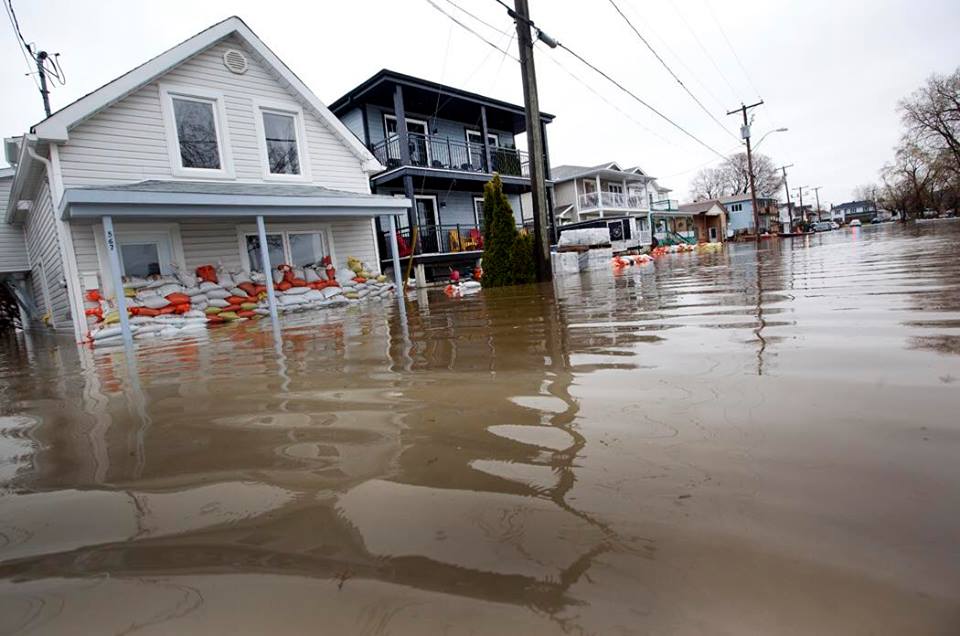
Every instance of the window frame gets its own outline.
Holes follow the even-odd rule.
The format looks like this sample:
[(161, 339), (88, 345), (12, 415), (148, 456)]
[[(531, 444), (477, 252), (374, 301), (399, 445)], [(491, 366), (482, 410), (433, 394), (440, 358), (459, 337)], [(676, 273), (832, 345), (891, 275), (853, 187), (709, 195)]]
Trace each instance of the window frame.
[(477, 208), (478, 203), (482, 206), (484, 201), (484, 197), (479, 197), (475, 196), (473, 199), (473, 209), (475, 221), (475, 226), (483, 233), (483, 228), (479, 220), (479, 212)]
[[(257, 140), (262, 168), (262, 175), (265, 180), (302, 182), (311, 180), (311, 168), (309, 157), (305, 120), (303, 109), (299, 105), (292, 103), (254, 99), (254, 117), (257, 134)], [(279, 174), (270, 172), (270, 165), (263, 117), (264, 113), (268, 113), (293, 117), (298, 157), (300, 168), (300, 174)]]
[[(168, 241), (172, 262), (166, 266), (175, 265), (182, 271), (186, 271), (185, 260), (180, 228), (178, 223), (116, 223), (114, 229), (119, 247), (125, 243), (158, 243), (162, 241)], [(91, 227), (94, 237), (100, 276), (100, 288), (108, 296), (114, 294), (110, 262), (101, 225), (96, 223)], [(163, 273), (163, 263), (161, 263), (161, 274), (171, 276), (172, 272)], [(121, 257), (121, 270), (123, 269), (122, 256), (118, 249), (118, 253)], [(158, 256), (162, 256), (158, 247)]]
[[(234, 179), (235, 175), (227, 119), (224, 93), (200, 87), (165, 84), (161, 83), (159, 87), (162, 114), (164, 122), (169, 159), (173, 176), (181, 177), (215, 179)], [(220, 169), (183, 167), (173, 102), (174, 98), (210, 103), (213, 107), (214, 123), (217, 137), (220, 165)]]
[[(322, 223), (320, 224), (273, 224), (266, 227), (266, 235), (281, 235), (285, 263), (289, 263), (291, 256), (291, 251), (289, 241), (289, 234), (306, 234), (321, 233), (332, 263), (339, 269), (333, 238), (332, 224)], [(237, 227), (237, 239), (241, 266), (248, 272), (254, 271), (247, 250), (246, 240), (248, 236), (260, 236), (256, 225), (243, 225)], [(271, 263), (271, 267), (275, 269), (280, 263)]]

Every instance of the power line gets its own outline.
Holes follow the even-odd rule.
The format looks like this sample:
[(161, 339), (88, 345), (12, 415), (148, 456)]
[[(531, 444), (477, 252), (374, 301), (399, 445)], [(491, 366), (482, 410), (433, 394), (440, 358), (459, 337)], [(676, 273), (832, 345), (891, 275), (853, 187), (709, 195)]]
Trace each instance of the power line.
[[(725, 85), (736, 102), (740, 100), (729, 79), (717, 63), (713, 56), (706, 50), (701, 40), (673, 0), (667, 0), (671, 7), (680, 19), (703, 54), (709, 60), (716, 71), (723, 80)], [(719, 99), (714, 95), (714, 99), (719, 103)]]
[(506, 51), (470, 27), (468, 26), (436, 4), (433, 0), (426, 0), (426, 2), (455, 23), (481, 40), (489, 46), (509, 56), (515, 61), (519, 62), (519, 59), (511, 55)]
[[(499, 28), (464, 8), (452, 0), (445, 0), (451, 5), (455, 7), (465, 14), (491, 29), (503, 35), (507, 35), (511, 33), (509, 30)], [(511, 34), (515, 35), (515, 33)]]
[(19, 24), (12, 6), (11, 0), (4, 0), (3, 4), (17, 39), (17, 45), (23, 56), (28, 69), (26, 75), (30, 76), (34, 84), (39, 90), (40, 86), (39, 82), (35, 76), (36, 71), (35, 66), (36, 61), (29, 49), (20, 31)]
[(733, 46), (721, 24), (713, 10), (708, 0), (703, 0), (703, 4), (707, 7), (708, 11), (732, 54), (757, 98), (760, 99), (760, 94), (736, 51)]
[(615, 0), (609, 0), (610, 3), (621, 17), (640, 40), (650, 51), (695, 103), (725, 132), (736, 139), (736, 135), (717, 119), (692, 92), (677, 75), (673, 70), (652, 46), (649, 42), (640, 32), (634, 24), (622, 10)]

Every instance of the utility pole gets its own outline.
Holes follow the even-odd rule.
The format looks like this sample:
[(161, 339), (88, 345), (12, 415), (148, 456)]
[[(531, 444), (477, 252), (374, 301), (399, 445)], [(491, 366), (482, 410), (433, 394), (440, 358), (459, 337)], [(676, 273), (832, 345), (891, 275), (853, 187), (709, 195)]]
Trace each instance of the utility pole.
[(780, 168), (782, 172), (784, 185), (787, 201), (789, 225), (789, 233), (793, 233), (793, 223), (792, 204), (790, 198), (790, 192), (787, 180), (787, 174), (786, 169), (794, 166), (792, 163), (781, 167)]
[[(818, 220), (822, 220), (820, 205), (819, 199), (819, 195), (818, 193), (822, 186), (818, 186), (811, 189), (815, 192), (816, 202), (816, 207)], [(832, 217), (831, 220), (832, 222)]]
[(538, 29), (530, 19), (527, 0), (514, 0), (514, 10), (507, 12), (516, 22), (525, 108), (526, 128), (528, 147), (534, 227), (535, 257), (538, 281), (552, 280), (552, 268), (550, 260), (550, 244), (548, 230), (548, 216), (545, 177), (546, 172), (543, 131), (540, 122), (540, 114), (531, 27), (536, 31), (538, 38), (552, 48), (557, 47), (557, 42)]
[(746, 141), (748, 164), (748, 177), (750, 188), (753, 213), (754, 218), (756, 241), (760, 241), (759, 211), (757, 205), (755, 185), (752, 158), (752, 152), (750, 134), (750, 128), (747, 115), (748, 110), (763, 104), (762, 100), (758, 102), (750, 105), (743, 105), (739, 108), (728, 112), (727, 115), (731, 115), (741, 112), (742, 114), (743, 124), (741, 130), (741, 137)]
[(803, 189), (808, 187), (806, 186), (800, 186), (798, 189), (800, 205), (803, 221), (806, 223), (808, 219), (807, 218), (806, 212), (804, 208), (803, 199), (802, 194), (803, 196)]
[(51, 108), (49, 98), (49, 93), (47, 81), (46, 72), (44, 65), (44, 61), (49, 57), (47, 51), (40, 51), (34, 55), (32, 47), (27, 47), (34, 56), (40, 81), (40, 91), (42, 98), (46, 117), (51, 116)]

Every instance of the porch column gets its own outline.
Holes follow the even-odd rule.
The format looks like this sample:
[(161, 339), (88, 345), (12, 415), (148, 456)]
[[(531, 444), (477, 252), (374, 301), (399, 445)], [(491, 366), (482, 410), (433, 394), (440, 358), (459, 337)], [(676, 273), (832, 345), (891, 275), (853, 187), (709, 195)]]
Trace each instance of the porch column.
[(279, 325), (278, 312), (272, 272), (272, 266), (270, 262), (264, 219), (261, 214), (256, 217), (262, 265), (266, 279), (268, 305), (272, 322), (275, 330), (279, 330)]
[(395, 89), (393, 101), (394, 101), (394, 112), (397, 122), (397, 131), (399, 138), (401, 160), (402, 164), (407, 166), (411, 165), (411, 159), (409, 141), (409, 137), (405, 115), (403, 91), (402, 86), (398, 84)]
[(111, 216), (104, 216), (102, 220), (105, 242), (107, 249), (112, 281), (122, 335), (125, 345), (129, 347), (133, 345), (132, 334), (125, 299), (119, 251), (119, 246), (117, 241)]
[(491, 159), (490, 148), (488, 140), (488, 130), (487, 117), (485, 105), (481, 105), (481, 129), (483, 141), (483, 148), (486, 165), (486, 172), (493, 172), (493, 165)]
[(399, 249), (396, 234), (396, 217), (392, 214), (388, 216), (389, 220), (390, 243), (395, 283), (397, 287), (396, 293), (402, 304), (404, 289), (399, 254)]
[(603, 215), (603, 205), (601, 189), (601, 184), (599, 175), (596, 175), (595, 179), (597, 195), (597, 204), (599, 212), (599, 215), (602, 219)]

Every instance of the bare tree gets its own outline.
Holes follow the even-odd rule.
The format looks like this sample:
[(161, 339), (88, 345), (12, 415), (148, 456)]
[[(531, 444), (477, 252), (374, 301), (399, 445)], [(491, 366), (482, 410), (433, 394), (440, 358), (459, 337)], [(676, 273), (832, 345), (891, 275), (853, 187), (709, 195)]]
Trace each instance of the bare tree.
[[(745, 152), (733, 155), (719, 166), (700, 170), (691, 182), (691, 196), (696, 200), (750, 193), (750, 186), (747, 156)], [(782, 177), (770, 158), (761, 154), (753, 154), (753, 165), (757, 197), (777, 197), (782, 186)]]
[(852, 191), (852, 196), (854, 200), (861, 201), (871, 201), (876, 203), (880, 198), (882, 189), (877, 183), (868, 183), (855, 187)]
[(924, 85), (910, 96), (899, 103), (899, 109), (906, 132), (905, 137), (931, 155), (946, 160), (943, 167), (960, 176), (960, 67), (951, 74), (946, 76), (935, 74), (929, 77)]

